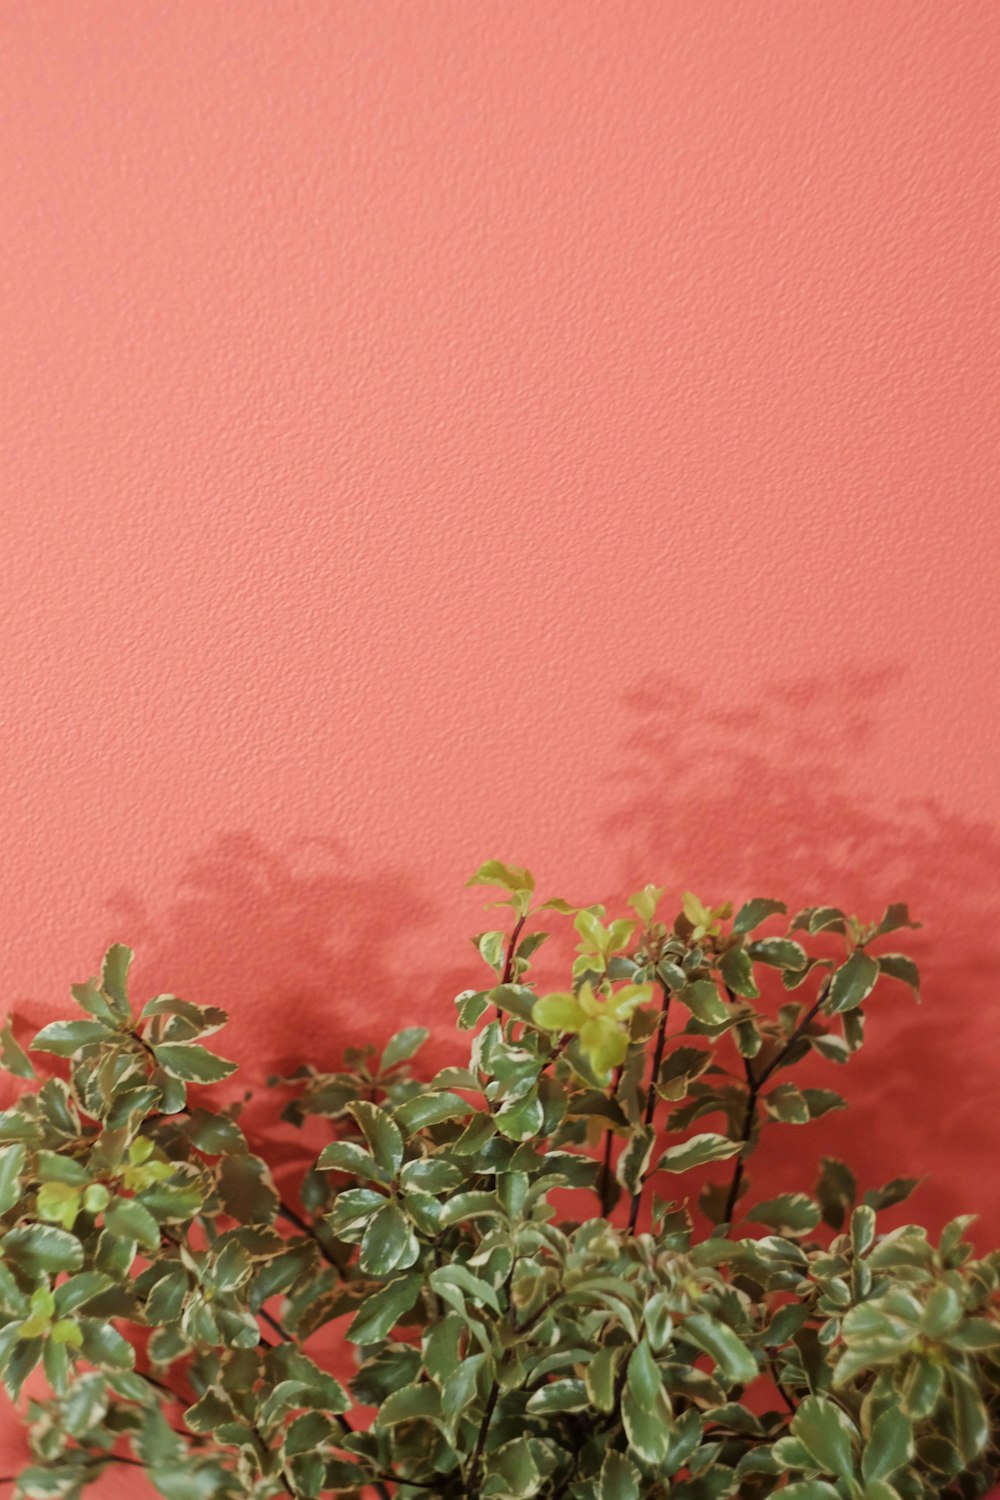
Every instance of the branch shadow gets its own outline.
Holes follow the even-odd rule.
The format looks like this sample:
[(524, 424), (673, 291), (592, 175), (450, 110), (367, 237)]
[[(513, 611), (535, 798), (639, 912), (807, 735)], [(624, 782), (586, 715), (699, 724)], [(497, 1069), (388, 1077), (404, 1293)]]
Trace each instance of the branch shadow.
[(977, 1239), (996, 1244), (1000, 1223), (995, 1181), (1000, 1142), (995, 1106), (996, 1064), (1000, 1049), (1000, 1012), (994, 998), (994, 974), (1000, 962), (1000, 842), (995, 829), (947, 808), (936, 798), (878, 801), (865, 792), (864, 761), (901, 672), (889, 665), (773, 684), (741, 701), (714, 701), (711, 692), (669, 675), (649, 674), (627, 693), (624, 706), (631, 722), (618, 779), (624, 793), (602, 826), (631, 890), (649, 879), (717, 900), (760, 894), (786, 900), (790, 908), (830, 902), (864, 918), (878, 915), (890, 901), (905, 900), (922, 928), (883, 940), (882, 949), (910, 951), (921, 967), (925, 1005), (915, 1009), (905, 988), (889, 984), (870, 1007), (866, 1045), (845, 1070), (816, 1062), (810, 1079), (843, 1092), (852, 1108), (804, 1128), (772, 1128), (751, 1165), (774, 1193), (802, 1186), (822, 1152), (848, 1159), (865, 1187), (899, 1176), (927, 1176), (915, 1204), (897, 1210), (899, 1223), (911, 1213), (934, 1228), (959, 1212), (978, 1212)]
[(433, 965), (440, 914), (415, 879), (387, 867), (362, 869), (341, 839), (319, 836), (291, 841), (286, 849), (270, 848), (252, 831), (220, 831), (186, 862), (174, 897), (163, 910), (152, 910), (138, 894), (120, 890), (109, 901), (117, 929), (136, 951), (133, 992), (144, 997), (165, 986), (193, 1001), (219, 1005), (231, 1018), (213, 1045), (240, 1065), (232, 1080), (215, 1091), (215, 1097), (249, 1095), (242, 1119), (249, 1134), (279, 1172), (301, 1159), (314, 1130), (300, 1135), (276, 1119), (282, 1098), (263, 1086), (271, 1075), (286, 1076), (307, 1062), (324, 1072), (341, 1066), (346, 1049), (383, 1045), (393, 1031), (406, 1025), (423, 1024), (432, 1033), (420, 1062), (431, 1069), (456, 1060), (452, 999), (468, 982), (468, 967)]

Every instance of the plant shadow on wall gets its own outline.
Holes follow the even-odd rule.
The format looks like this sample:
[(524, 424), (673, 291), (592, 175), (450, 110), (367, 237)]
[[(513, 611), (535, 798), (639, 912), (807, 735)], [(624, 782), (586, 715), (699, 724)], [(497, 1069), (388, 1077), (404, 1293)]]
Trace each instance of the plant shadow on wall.
[(302, 1140), (275, 1120), (281, 1101), (262, 1085), (269, 1076), (287, 1076), (306, 1063), (325, 1070), (340, 1065), (346, 1049), (381, 1044), (395, 1027), (417, 1019), (431, 1030), (430, 1057), (441, 1047), (454, 1054), (452, 997), (469, 979), (461, 952), (441, 956), (433, 941), (434, 908), (411, 876), (374, 866), (362, 871), (342, 840), (319, 836), (289, 842), (288, 850), (269, 848), (251, 831), (225, 831), (186, 862), (175, 897), (162, 912), (150, 911), (139, 895), (120, 890), (108, 903), (114, 915), (114, 932), (136, 951), (136, 993), (164, 988), (198, 1002), (217, 1004), (230, 1014), (220, 1049), (240, 1065), (231, 1087), (234, 1094), (253, 1091), (242, 1120), (277, 1169), (302, 1162)]
[[(328, 1063), (340, 1048), (372, 1042), (406, 1004), (426, 1006), (427, 1000), (411, 958), (435, 913), (414, 879), (394, 869), (362, 868), (342, 840), (319, 836), (289, 841), (286, 851), (269, 847), (251, 831), (224, 831), (184, 864), (176, 896), (161, 914), (149, 910), (139, 895), (120, 891), (109, 901), (118, 934), (134, 948), (143, 973), (184, 993), (185, 988), (230, 1010), (243, 1035), (241, 1062), (279, 1072), (302, 1062), (305, 1054)], [(451, 1021), (443, 1007), (442, 1023)]]
[(899, 667), (882, 666), (772, 684), (740, 701), (715, 702), (709, 692), (670, 675), (650, 674), (624, 696), (631, 723), (617, 775), (624, 793), (602, 825), (625, 882), (657, 881), (671, 890), (689, 888), (712, 902), (758, 894), (781, 897), (792, 908), (829, 900), (862, 917), (879, 915), (888, 901), (905, 900), (922, 930), (909, 935), (909, 949), (921, 965), (925, 1005), (916, 1009), (904, 990), (871, 1010), (867, 1044), (844, 1078), (832, 1065), (817, 1064), (816, 1075), (846, 1094), (851, 1111), (799, 1131), (775, 1133), (753, 1161), (754, 1174), (776, 1192), (808, 1179), (820, 1152), (830, 1151), (851, 1161), (868, 1186), (894, 1173), (928, 1177), (918, 1196), (920, 1217), (935, 1225), (966, 1209), (980, 1212), (975, 1239), (995, 1244), (1000, 1225), (994, 1182), (1000, 1140), (995, 1105), (995, 1072), (1000, 1040), (995, 974), (1000, 963), (1000, 842), (992, 829), (945, 808), (937, 798), (878, 800), (864, 790), (864, 753), (874, 744), (900, 682)]

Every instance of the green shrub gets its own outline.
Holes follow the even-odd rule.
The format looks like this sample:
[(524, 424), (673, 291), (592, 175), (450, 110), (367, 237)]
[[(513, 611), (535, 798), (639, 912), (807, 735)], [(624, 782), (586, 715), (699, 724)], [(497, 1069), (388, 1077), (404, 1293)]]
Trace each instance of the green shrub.
[[(867, 927), (833, 907), (808, 908), (774, 935), (784, 905), (767, 899), (709, 909), (689, 893), (672, 923), (657, 918), (662, 892), (647, 886), (624, 918), (535, 898), (531, 874), (491, 860), (469, 882), (497, 888), (513, 929), (477, 935), (489, 982), (457, 997), (458, 1027), (473, 1034), (468, 1062), (417, 1081), (410, 1064), (428, 1033), (413, 1026), (326, 1074), (309, 1065), (285, 1081), (285, 1119), (327, 1139), (287, 1204), (241, 1128), (239, 1102), (212, 1107), (201, 1086), (223, 1083), (235, 1069), (204, 1044), (226, 1021), (222, 1011), (161, 994), (135, 1012), (125, 990), (130, 950), (113, 946), (98, 978), (72, 988), (82, 1018), (47, 1025), (32, 1043), (36, 1058), (59, 1059), (43, 1082), (6, 1026), (2, 1064), (30, 1084), (0, 1120), (0, 1370), (12, 1398), (39, 1365), (49, 1394), (27, 1402), (33, 1462), (17, 1479), (17, 1496), (72, 1500), (110, 1464), (137, 1464), (167, 1500), (343, 1494), (613, 1500), (783, 1496), (785, 1500), (896, 1500), (985, 1494), (998, 1465), (990, 1434), (1000, 1383), (997, 1254), (976, 1259), (958, 1218), (933, 1242), (919, 1226), (879, 1233), (877, 1212), (901, 1201), (915, 1184), (901, 1180), (858, 1197), (850, 1168), (827, 1156), (814, 1194), (750, 1195), (746, 1167), (765, 1121), (798, 1125), (844, 1106), (836, 1092), (794, 1083), (794, 1067), (812, 1054), (842, 1064), (862, 1045), (864, 1012), (885, 979), (918, 989), (916, 966), (883, 940), (913, 924), (901, 905)], [(538, 996), (528, 977), (545, 918), (573, 922), (579, 947), (565, 991)], [(314, 1360), (317, 1332), (332, 1323), (353, 1350), (353, 1374), (342, 1384)], [(694, 1231), (683, 1174), (708, 1167)]]

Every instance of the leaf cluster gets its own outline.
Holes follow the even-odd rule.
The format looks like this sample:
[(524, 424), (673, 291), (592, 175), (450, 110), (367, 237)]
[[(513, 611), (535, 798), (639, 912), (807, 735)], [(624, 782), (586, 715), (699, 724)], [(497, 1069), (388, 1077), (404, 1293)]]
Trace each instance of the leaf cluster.
[[(166, 1500), (362, 1495), (520, 1500), (725, 1500), (905, 1500), (985, 1494), (999, 1466), (995, 1438), (1000, 1392), (999, 1256), (977, 1257), (958, 1218), (934, 1242), (919, 1225), (881, 1231), (877, 1217), (917, 1186), (905, 1179), (861, 1192), (847, 1163), (823, 1156), (814, 1191), (757, 1196), (747, 1173), (763, 1127), (805, 1125), (845, 1106), (837, 1091), (800, 1084), (794, 1070), (809, 1056), (842, 1065), (863, 1045), (866, 1013), (887, 979), (920, 995), (916, 965), (884, 940), (913, 925), (903, 905), (866, 924), (829, 905), (789, 915), (777, 900), (711, 905), (686, 892), (670, 921), (657, 916), (665, 892), (649, 885), (632, 898), (629, 916), (536, 897), (529, 871), (491, 860), (472, 876), (510, 910), (510, 926), (474, 937), (489, 980), (457, 996), (457, 1027), (470, 1038), (467, 1061), (418, 1079), (412, 1065), (428, 1034), (417, 1025), (323, 1073), (311, 1063), (280, 1081), (285, 1121), (304, 1130), (294, 1198), (284, 1197), (241, 1125), (241, 1099), (209, 1092), (234, 1071), (206, 1042), (226, 1021), (221, 1010), (160, 994), (135, 1011), (128, 994), (129, 949), (109, 949), (99, 976), (72, 988), (83, 1017), (46, 1026), (26, 1052), (5, 1026), (0, 1061), (25, 1087), (0, 1120), (0, 1374), (13, 1399), (39, 1368), (48, 1393), (27, 1402), (33, 1461), (16, 1480), (17, 1500), (74, 1500), (111, 1464), (139, 1465)], [(530, 975), (546, 915), (572, 923), (578, 949), (563, 988), (540, 993)], [(353, 1375), (338, 1381), (315, 1352), (332, 1324), (353, 1352)]]

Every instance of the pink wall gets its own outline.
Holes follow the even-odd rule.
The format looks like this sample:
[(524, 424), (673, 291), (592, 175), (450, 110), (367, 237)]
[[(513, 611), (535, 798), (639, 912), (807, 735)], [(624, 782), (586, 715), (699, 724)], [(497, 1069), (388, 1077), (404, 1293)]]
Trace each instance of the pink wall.
[[(411, 1019), (448, 1029), (451, 995), (476, 974), (465, 939), (481, 915), (464, 876), (488, 854), (532, 864), (551, 890), (588, 900), (649, 878), (716, 897), (754, 892), (836, 900), (866, 913), (904, 897), (922, 917), (927, 1006), (887, 996), (850, 1089), (857, 1114), (835, 1137), (869, 1183), (905, 1171), (935, 1174), (915, 1206), (934, 1221), (969, 1207), (995, 1237), (999, 816), (996, 448), (999, 10), (993, 0), (845, 0), (823, 5), (701, 0), (435, 0), (435, 4), (240, 0), (7, 0), (0, 15), (5, 151), (3, 434), (4, 955), (7, 993), (25, 1029), (52, 1017), (113, 937), (139, 947), (141, 983), (223, 1003), (236, 1021), (225, 1041), (256, 1073)], [(771, 1162), (780, 1183), (831, 1143), (817, 1125)]]

